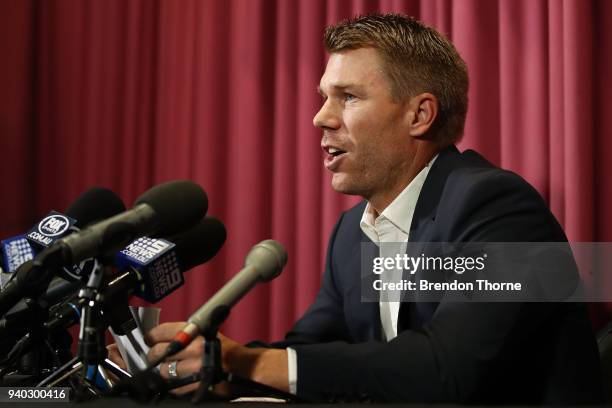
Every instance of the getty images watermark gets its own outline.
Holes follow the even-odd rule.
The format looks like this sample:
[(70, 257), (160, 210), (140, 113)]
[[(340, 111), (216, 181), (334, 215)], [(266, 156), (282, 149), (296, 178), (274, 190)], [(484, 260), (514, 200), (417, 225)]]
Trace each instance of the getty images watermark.
[[(422, 255), (414, 257), (404, 253), (389, 257), (378, 256), (373, 259), (372, 272), (376, 275), (381, 275), (386, 272), (387, 276), (394, 271), (402, 271), (409, 275), (415, 275), (417, 271), (434, 271), (453, 272), (460, 275), (466, 272), (484, 271), (487, 254), (475, 257), (471, 256), (448, 256), (444, 257), (438, 256), (428, 256)], [(474, 282), (454, 280), (440, 282), (423, 279), (416, 280), (404, 279), (388, 281), (381, 278), (373, 280), (373, 288), (378, 291), (403, 291), (410, 290), (431, 291), (466, 290), (500, 291), (505, 290), (520, 291), (522, 287), (522, 282), (496, 282), (485, 279), (475, 279)]]
[(549, 302), (572, 301), (611, 302), (612, 298), (612, 243), (542, 243), (538, 242), (518, 243), (379, 243), (361, 243), (361, 287), (362, 301), (371, 302), (387, 301), (422, 302), (461, 301), (480, 302)]

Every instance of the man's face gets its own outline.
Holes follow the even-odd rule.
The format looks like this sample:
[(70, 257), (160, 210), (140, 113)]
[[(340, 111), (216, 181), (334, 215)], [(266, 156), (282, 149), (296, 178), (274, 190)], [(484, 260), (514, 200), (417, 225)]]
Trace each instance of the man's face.
[(377, 51), (372, 48), (361, 48), (331, 54), (324, 74), (320, 82), (319, 90), (324, 100), (324, 104), (313, 120), (314, 125), (323, 130), (322, 147), (325, 152), (324, 166), (332, 172), (332, 186), (337, 192), (360, 195), (369, 200), (381, 196), (399, 193), (407, 184), (405, 176), (414, 156), (415, 145), (408, 132), (409, 119), (407, 114), (406, 103), (395, 101), (392, 96), (391, 84), (383, 69), (383, 62)]

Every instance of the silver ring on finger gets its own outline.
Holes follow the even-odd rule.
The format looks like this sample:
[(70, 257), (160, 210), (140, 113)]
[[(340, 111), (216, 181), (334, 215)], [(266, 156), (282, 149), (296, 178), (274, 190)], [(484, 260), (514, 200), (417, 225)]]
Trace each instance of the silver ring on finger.
[(168, 373), (170, 378), (178, 378), (179, 376), (177, 371), (177, 367), (178, 361), (173, 361), (168, 364)]

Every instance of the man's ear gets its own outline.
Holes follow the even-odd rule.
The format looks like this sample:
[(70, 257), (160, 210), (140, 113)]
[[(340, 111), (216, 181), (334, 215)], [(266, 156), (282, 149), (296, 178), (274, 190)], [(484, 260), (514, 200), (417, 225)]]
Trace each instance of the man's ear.
[(421, 93), (411, 98), (408, 104), (407, 118), (410, 135), (414, 137), (420, 137), (426, 134), (431, 129), (435, 119), (437, 117), (439, 106), (437, 98), (432, 93)]

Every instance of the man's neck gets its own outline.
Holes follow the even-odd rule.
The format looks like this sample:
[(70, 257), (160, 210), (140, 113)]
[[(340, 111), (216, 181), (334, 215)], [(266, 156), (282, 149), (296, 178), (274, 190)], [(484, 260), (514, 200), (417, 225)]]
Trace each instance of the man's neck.
[(375, 212), (376, 217), (380, 215), (398, 196), (429, 163), (438, 152), (437, 148), (418, 151), (410, 166), (405, 172), (405, 176), (403, 177), (393, 186), (375, 194), (368, 198), (366, 198)]

